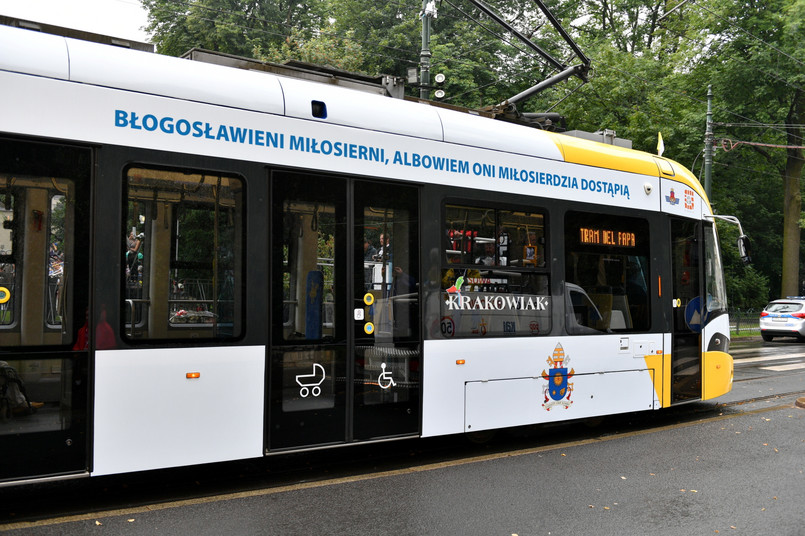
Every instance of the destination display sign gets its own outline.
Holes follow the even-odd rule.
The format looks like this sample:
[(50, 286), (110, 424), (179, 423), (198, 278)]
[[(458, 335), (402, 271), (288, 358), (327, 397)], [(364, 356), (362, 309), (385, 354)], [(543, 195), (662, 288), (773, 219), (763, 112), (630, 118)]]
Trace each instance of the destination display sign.
[(633, 248), (637, 246), (636, 235), (634, 232), (623, 231), (594, 227), (579, 227), (579, 236), (580, 244), (622, 247)]

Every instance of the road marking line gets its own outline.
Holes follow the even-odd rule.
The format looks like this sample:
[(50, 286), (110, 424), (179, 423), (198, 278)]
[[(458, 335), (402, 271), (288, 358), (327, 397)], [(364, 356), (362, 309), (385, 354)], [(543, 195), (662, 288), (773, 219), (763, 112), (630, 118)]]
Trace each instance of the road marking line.
[(734, 364), (756, 363), (761, 362), (779, 360), (787, 360), (805, 357), (805, 353), (798, 353), (796, 354), (790, 354), (778, 356), (767, 356), (755, 358), (742, 359), (740, 358), (734, 359)]
[(805, 369), (805, 363), (801, 363), (799, 364), (794, 364), (784, 365), (765, 367), (761, 367), (762, 370), (779, 371), (777, 372), (783, 371), (787, 371), (801, 369)]

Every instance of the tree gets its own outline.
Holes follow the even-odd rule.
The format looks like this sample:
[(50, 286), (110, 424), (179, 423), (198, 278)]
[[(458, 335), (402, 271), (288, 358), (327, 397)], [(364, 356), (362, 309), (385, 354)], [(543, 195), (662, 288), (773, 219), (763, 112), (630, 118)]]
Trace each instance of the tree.
[[(740, 153), (742, 157), (758, 163), (758, 170), (775, 169), (782, 181), (782, 269), (780, 286), (782, 295), (799, 294), (800, 252), (801, 242), (799, 222), (801, 209), (801, 184), (803, 165), (803, 123), (805, 119), (805, 57), (801, 45), (805, 37), (805, 26), (802, 22), (805, 11), (802, 0), (761, 0), (732, 4), (719, 4), (719, 11), (707, 10), (702, 21), (714, 36), (707, 49), (701, 51), (697, 67), (708, 73), (716, 93), (721, 96), (722, 104), (738, 122), (756, 126), (750, 134), (743, 126), (732, 131), (736, 139), (749, 142)], [(746, 156), (753, 151), (755, 156)]]
[(323, 25), (326, 19), (325, 0), (309, 0), (303, 3), (290, 0), (268, 1), (258, 0), (141, 0), (148, 11), (148, 23), (146, 30), (153, 35), (152, 40), (161, 54), (178, 56), (195, 47), (243, 56), (251, 56), (255, 46), (267, 51), (272, 45), (279, 46), (289, 36), (294, 28), (308, 35)]
[(318, 65), (324, 65), (347, 71), (357, 72), (362, 68), (364, 61), (364, 53), (362, 47), (351, 36), (349, 31), (345, 39), (334, 38), (331, 33), (321, 32), (311, 38), (306, 38), (301, 30), (293, 29), (290, 34), (280, 45), (270, 44), (268, 49), (263, 51), (261, 44), (254, 47), (253, 54), (256, 59), (269, 62), (282, 63), (292, 60), (296, 60)]

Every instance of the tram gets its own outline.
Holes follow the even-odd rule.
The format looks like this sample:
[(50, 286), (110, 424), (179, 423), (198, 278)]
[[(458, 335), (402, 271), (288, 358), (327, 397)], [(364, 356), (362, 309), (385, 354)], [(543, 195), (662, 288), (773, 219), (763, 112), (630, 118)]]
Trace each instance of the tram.
[(212, 463), (357, 443), (465, 433), (663, 408), (722, 395), (731, 390), (733, 371), (724, 285), (712, 208), (694, 175), (666, 158), (422, 104), (302, 80), (145, 53), (0, 26), (0, 450), (2, 485)]

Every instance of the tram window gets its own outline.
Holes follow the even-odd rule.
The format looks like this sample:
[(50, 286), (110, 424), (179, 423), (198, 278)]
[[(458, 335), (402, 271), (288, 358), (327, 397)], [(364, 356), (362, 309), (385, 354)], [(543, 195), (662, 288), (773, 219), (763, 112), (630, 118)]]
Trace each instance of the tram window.
[(719, 313), (726, 312), (726, 291), (718, 245), (718, 240), (717, 231), (715, 225), (709, 224), (704, 227), (705, 267), (705, 281), (706, 289), (708, 318), (714, 318), (713, 313)]
[(3, 190), (3, 196), (0, 200), (0, 219), (2, 219), (2, 227), (0, 227), (0, 285), (2, 294), (0, 301), (0, 326), (10, 326), (14, 324), (16, 316), (15, 314), (14, 299), (16, 295), (16, 265), (14, 251), (14, 198), (9, 187)]
[(127, 193), (121, 251), (123, 257), (124, 335), (131, 339), (233, 338), (239, 336), (242, 329), (243, 246), (244, 242), (243, 209), (243, 184), (240, 178), (217, 173), (183, 170), (172, 170), (132, 167), (126, 173)]
[(52, 196), (48, 204), (49, 210), (48, 218), (49, 226), (48, 254), (46, 259), (48, 276), (46, 310), (46, 325), (51, 328), (58, 328), (62, 325), (61, 294), (63, 282), (65, 234), (66, 196), (60, 193)]
[(73, 305), (72, 288), (65, 286), (65, 264), (74, 264), (75, 253), (73, 236), (78, 215), (75, 206), (75, 183), (70, 179), (17, 174), (4, 175), (0, 171), (0, 218), (3, 224), (0, 228), (0, 346), (11, 346), (31, 344), (62, 345), (71, 343), (75, 326), (65, 320), (68, 308)]
[[(68, 186), (66, 182), (53, 180), (50, 184), (52, 191), (48, 193), (49, 200), (28, 196), (31, 202), (37, 199), (41, 208), (45, 208), (47, 212), (36, 209), (31, 209), (36, 229), (47, 229), (48, 237), (45, 254), (41, 252), (35, 256), (43, 261), (46, 278), (44, 323), (48, 328), (58, 330), (62, 325), (61, 294), (63, 283), (63, 269), (65, 249), (65, 217), (69, 215), (66, 205), (66, 197), (57, 187), (66, 193)], [(7, 193), (0, 202), (0, 213), (3, 223), (0, 233), (0, 286), (9, 291), (0, 291), (0, 326), (13, 324), (15, 320), (14, 298), (17, 293), (16, 277), (17, 265), (14, 244), (15, 238), (13, 230), (15, 229), (14, 206), (16, 197), (23, 198), (19, 189), (17, 194)], [(33, 248), (37, 248), (37, 244), (28, 244)]]
[(315, 191), (311, 192), (307, 183), (300, 180), (298, 184), (278, 185), (274, 195), (284, 197), (281, 223), (274, 231), (281, 234), (278, 241), (282, 244), (281, 255), (282, 292), (283, 300), (282, 316), (283, 322), (282, 338), (286, 341), (311, 342), (332, 341), (343, 336), (338, 333), (343, 329), (336, 313), (336, 299), (338, 295), (338, 278), (342, 278), (343, 262), (339, 258), (345, 233), (343, 206), (333, 201), (336, 197), (336, 185), (329, 186), (323, 181), (317, 184)]
[(529, 269), (545, 267), (545, 250), (546, 246), (544, 217), (541, 213), (452, 205), (446, 205), (445, 210), (446, 227), (445, 232), (445, 259), (447, 264), (498, 266)]
[(441, 274), (441, 333), (443, 337), (506, 336), (530, 336), (548, 334), (551, 327), (551, 305), (549, 279), (545, 261), (547, 244), (544, 212), (516, 210), (450, 204), (445, 206), (444, 247), (445, 254)]
[(578, 334), (587, 333), (630, 332), (649, 330), (650, 325), (649, 245), (650, 241), (648, 221), (636, 218), (579, 212), (567, 212), (565, 220), (565, 276), (566, 324), (569, 332)]

